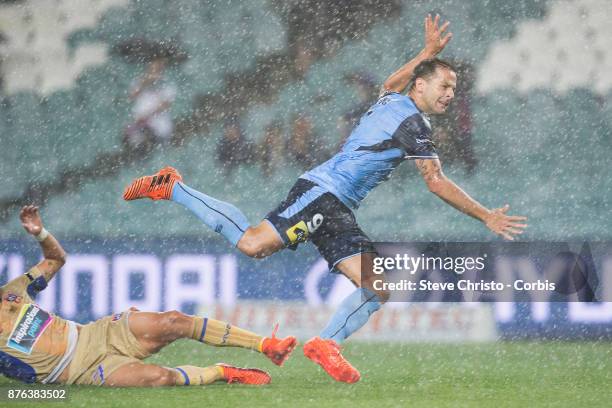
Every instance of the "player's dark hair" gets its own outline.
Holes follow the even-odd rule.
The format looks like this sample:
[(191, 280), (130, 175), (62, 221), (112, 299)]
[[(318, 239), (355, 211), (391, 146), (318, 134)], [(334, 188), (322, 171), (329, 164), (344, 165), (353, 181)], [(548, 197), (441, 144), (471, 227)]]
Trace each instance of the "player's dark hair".
[(419, 78), (427, 79), (435, 74), (437, 68), (447, 69), (453, 72), (457, 72), (456, 71), (455, 67), (450, 63), (444, 60), (437, 58), (433, 58), (431, 59), (427, 59), (419, 63), (415, 68), (409, 84), (409, 90), (411, 90), (415, 87), (416, 79)]

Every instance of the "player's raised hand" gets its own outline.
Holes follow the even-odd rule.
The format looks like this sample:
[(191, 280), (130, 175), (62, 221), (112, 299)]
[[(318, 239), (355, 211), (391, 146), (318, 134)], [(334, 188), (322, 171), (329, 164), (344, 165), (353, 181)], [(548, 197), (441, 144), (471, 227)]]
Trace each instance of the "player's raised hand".
[(425, 19), (425, 49), (433, 56), (434, 56), (441, 52), (452, 38), (452, 33), (443, 34), (450, 24), (449, 20), (445, 22), (439, 27), (440, 16), (436, 15), (434, 19), (430, 14)]
[(36, 236), (42, 231), (43, 225), (39, 212), (38, 206), (29, 205), (23, 207), (20, 212), (19, 218), (20, 216), (21, 223), (25, 230), (30, 234)]
[(512, 216), (506, 214), (509, 209), (509, 205), (507, 204), (503, 207), (494, 209), (485, 220), (485, 225), (492, 231), (508, 240), (514, 240), (514, 236), (523, 233), (523, 229), (527, 227), (527, 224), (523, 223), (528, 218), (523, 216)]

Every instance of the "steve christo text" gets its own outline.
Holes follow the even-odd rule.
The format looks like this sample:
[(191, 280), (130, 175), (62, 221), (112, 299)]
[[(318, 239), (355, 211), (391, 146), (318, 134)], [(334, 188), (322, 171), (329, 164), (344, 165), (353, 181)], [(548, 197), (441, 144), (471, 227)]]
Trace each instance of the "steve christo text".
[(555, 291), (556, 287), (555, 283), (548, 280), (538, 280), (530, 282), (519, 279), (511, 283), (507, 283), (481, 280), (477, 281), (472, 281), (467, 279), (463, 279), (456, 282), (434, 282), (426, 279), (422, 279), (418, 281), (412, 281), (404, 279), (396, 282), (385, 282), (382, 278), (374, 281), (373, 289), (384, 291), (405, 291), (409, 292), (424, 291), (442, 291), (446, 292), (455, 290), (466, 291), (492, 292), (508, 290), (523, 291)]

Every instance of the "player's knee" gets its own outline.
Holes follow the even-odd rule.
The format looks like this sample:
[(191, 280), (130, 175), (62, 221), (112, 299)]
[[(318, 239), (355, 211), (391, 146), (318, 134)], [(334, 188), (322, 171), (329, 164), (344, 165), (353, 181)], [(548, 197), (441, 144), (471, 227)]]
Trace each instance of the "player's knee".
[(237, 247), (241, 252), (250, 257), (258, 259), (264, 258), (268, 255), (266, 249), (265, 245), (255, 236), (247, 232), (238, 243)]
[(170, 369), (165, 368), (161, 367), (152, 367), (147, 370), (148, 374), (147, 385), (152, 387), (167, 386), (172, 386), (176, 384), (175, 377), (175, 373)]
[(381, 290), (383, 291), (376, 291), (376, 293), (381, 303), (386, 303), (389, 299), (391, 295), (390, 291), (386, 290)]
[(174, 326), (181, 323), (189, 321), (189, 317), (183, 313), (176, 310), (173, 310), (162, 313), (162, 324), (166, 326)]
[(383, 289), (379, 285), (381, 278), (378, 276), (375, 277), (373, 276), (371, 277), (362, 279), (361, 286), (367, 289), (376, 294), (380, 303), (386, 303), (389, 299), (391, 294), (389, 290)]
[(373, 291), (377, 296), (380, 303), (385, 303), (389, 300), (391, 293), (387, 290), (373, 290)]

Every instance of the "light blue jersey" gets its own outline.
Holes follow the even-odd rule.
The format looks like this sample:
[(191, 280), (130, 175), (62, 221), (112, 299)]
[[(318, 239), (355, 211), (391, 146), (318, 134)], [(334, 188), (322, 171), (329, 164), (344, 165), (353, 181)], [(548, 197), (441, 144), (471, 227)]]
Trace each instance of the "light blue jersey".
[(430, 159), (438, 157), (431, 136), (432, 132), (428, 117), (419, 110), (410, 97), (397, 93), (386, 93), (361, 117), (359, 123), (352, 132), (340, 152), (327, 161), (303, 174), (300, 178), (312, 181), (333, 194), (349, 207), (355, 209), (373, 188), (390, 177), (391, 172), (405, 159)]

